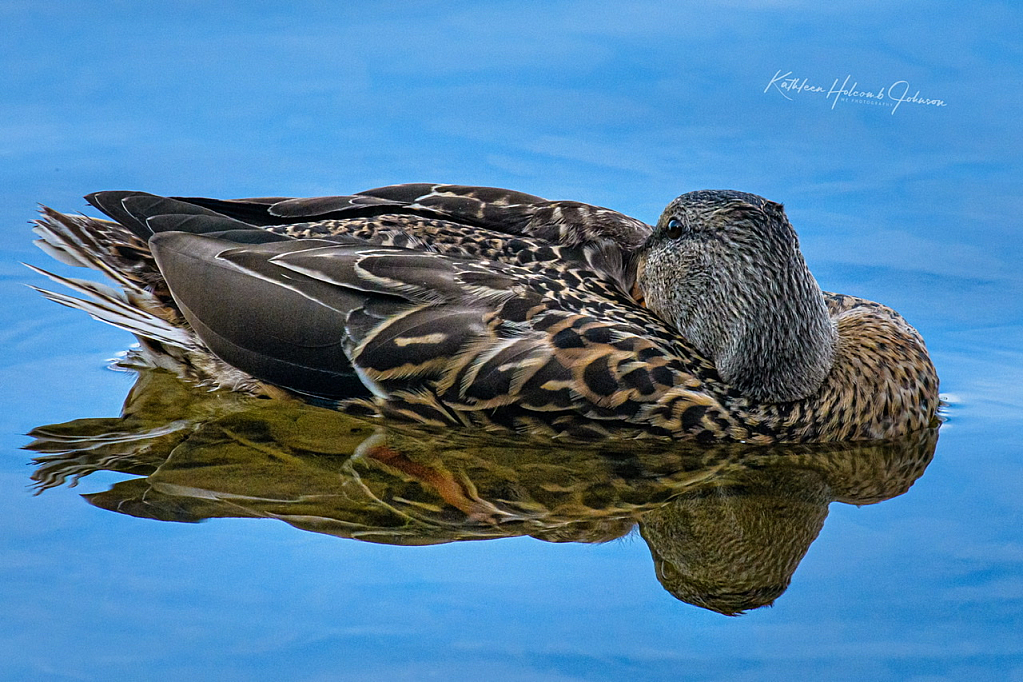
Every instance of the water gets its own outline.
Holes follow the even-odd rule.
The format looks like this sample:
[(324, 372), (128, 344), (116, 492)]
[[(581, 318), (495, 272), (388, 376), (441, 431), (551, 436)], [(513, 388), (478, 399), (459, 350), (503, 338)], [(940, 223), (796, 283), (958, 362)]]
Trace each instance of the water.
[[(805, 6), (795, 1), (758, 9), (730, 1), (696, 8), (559, 2), (539, 6), (426, 4), (400, 10), (373, 2), (342, 9), (313, 4), (132, 5), (7, 3), (0, 10), (5, 39), (0, 47), (0, 182), (5, 230), (0, 233), (3, 329), (0, 485), (0, 679), (235, 679), (356, 680), (476, 677), (501, 680), (736, 679), (1023, 680), (1023, 558), (1018, 430), (1023, 410), (1019, 199), (1020, 11), (1004, 3)], [(215, 518), (203, 523), (157, 522), (94, 506), (142, 475), (101, 471), (33, 497), (26, 432), (41, 425), (117, 416), (135, 377), (106, 369), (107, 359), (131, 344), (131, 336), (49, 303), (22, 285), (44, 283), (16, 261), (50, 266), (25, 225), (39, 201), (63, 210), (85, 210), (81, 195), (98, 189), (135, 188), (161, 193), (224, 196), (332, 194), (406, 180), (494, 185), (606, 205), (652, 222), (672, 196), (697, 188), (732, 187), (785, 202), (811, 268), (825, 288), (883, 301), (900, 311), (925, 335), (950, 405), (933, 460), (905, 495), (864, 507), (833, 501), (822, 529), (775, 605), (733, 619), (677, 600), (658, 583), (647, 542), (637, 532), (606, 543), (546, 542), (526, 536), (410, 547), (343, 539), (267, 519)], [(862, 93), (904, 82), (944, 106), (771, 88), (778, 71), (828, 90), (850, 76)], [(200, 489), (184, 470), (167, 467), (159, 483)], [(450, 535), (449, 514), (421, 514)], [(217, 515), (249, 516), (247, 501)]]

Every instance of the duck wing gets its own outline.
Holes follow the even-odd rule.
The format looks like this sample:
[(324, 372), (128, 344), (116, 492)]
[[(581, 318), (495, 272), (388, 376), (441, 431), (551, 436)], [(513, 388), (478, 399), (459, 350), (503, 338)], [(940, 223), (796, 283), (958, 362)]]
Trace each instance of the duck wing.
[(145, 240), (155, 232), (172, 229), (225, 236), (234, 241), (264, 242), (274, 239), (322, 239), (401, 247), (460, 258), (483, 259), (514, 265), (548, 263), (555, 267), (581, 267), (604, 277), (621, 295), (632, 296), (635, 279), (634, 254), (653, 230), (647, 224), (612, 210), (577, 202), (550, 201), (531, 195), (498, 188), (418, 183), (383, 187), (347, 196), (292, 199), (278, 197), (226, 200), (186, 197), (163, 197), (140, 192), (115, 191), (90, 194), (86, 200)]
[(176, 304), (202, 342), (221, 359), (256, 378), (301, 393), (334, 400), (374, 396), (376, 408), (385, 413), (434, 424), (468, 424), (508, 417), (508, 427), (519, 428), (518, 417), (554, 425), (577, 413), (583, 420), (634, 419), (677, 380), (678, 368), (666, 366), (669, 358), (652, 327), (656, 320), (616, 316), (613, 302), (585, 295), (564, 308), (546, 274), (516, 266), (393, 247), (311, 239), (242, 244), (219, 237), (180, 231), (165, 231), (149, 241)]
[[(42, 238), (66, 261), (124, 275), (117, 279), (134, 298), (145, 297), (146, 322), (181, 326), (198, 338), (186, 344), (186, 359), (203, 379), (225, 386), (257, 380), (330, 401), (372, 397), (377, 412), (433, 424), (455, 424), (590, 433), (593, 420), (658, 421), (656, 404), (662, 394), (704, 370), (674, 356), (675, 335), (645, 309), (631, 305), (621, 280), (589, 258), (603, 249), (598, 243), (572, 247), (410, 213), (397, 215), (444, 237), (483, 233), (477, 244), (493, 242), (490, 252), (508, 256), (505, 260), (453, 248), (438, 240), (410, 248), (327, 230), (328, 238), (304, 238), (255, 223), (239, 211), (229, 215), (189, 201), (137, 192), (104, 192), (88, 197), (117, 223), (54, 213), (39, 223)], [(120, 309), (94, 315), (149, 339), (149, 326), (125, 325)], [(380, 216), (320, 221), (319, 225), (382, 222)], [(281, 202), (273, 198), (247, 201), (251, 212)], [(604, 240), (606, 251), (623, 261), (624, 251), (611, 240)], [(95, 232), (96, 239), (110, 234), (109, 245), (84, 239)]]
[[(397, 248), (321, 240), (286, 240), (252, 244), (231, 241), (222, 237), (174, 230), (161, 231), (149, 240), (152, 251), (177, 306), (201, 340), (223, 360), (257, 378), (299, 392), (327, 398), (347, 398), (368, 395), (366, 387), (382, 396), (413, 377), (418, 381), (437, 372), (440, 365), (477, 337), (486, 334), (485, 314), (494, 302), (510, 297), (511, 278), (479, 263), (460, 262), (443, 256)], [(362, 369), (372, 368), (374, 378), (367, 378)]]
[(144, 193), (119, 191), (94, 193), (86, 197), (89, 202), (123, 225), (136, 227), (157, 212), (200, 215), (216, 214), (258, 227), (373, 218), (386, 215), (402, 215), (446, 221), (464, 226), (481, 228), (506, 235), (536, 238), (552, 244), (573, 247), (596, 243), (610, 243), (625, 251), (632, 251), (642, 245), (652, 231), (649, 225), (611, 209), (573, 201), (550, 201), (537, 196), (500, 188), (443, 184), (411, 183), (374, 188), (350, 195), (302, 198), (273, 197), (225, 200), (199, 197), (158, 197)]

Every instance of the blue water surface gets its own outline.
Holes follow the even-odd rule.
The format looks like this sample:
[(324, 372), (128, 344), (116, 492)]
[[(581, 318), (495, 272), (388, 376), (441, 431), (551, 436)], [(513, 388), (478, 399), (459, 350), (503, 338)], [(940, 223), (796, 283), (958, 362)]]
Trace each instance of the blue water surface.
[[(320, 3), (80, 2), (0, 3), (0, 209), (5, 227), (0, 233), (0, 380), (4, 388), (0, 437), (0, 680), (404, 680), (473, 678), (495, 680), (1023, 680), (1023, 476), (1019, 438), (1023, 415), (1022, 134), (1023, 10), (1009, 2), (774, 2)], [(87, 209), (81, 195), (101, 189), (140, 189), (160, 194), (232, 197), (336, 194), (414, 180), (491, 185), (611, 207), (652, 223), (674, 195), (700, 188), (735, 188), (784, 202), (812, 270), (824, 288), (882, 301), (903, 313), (927, 339), (949, 406), (934, 461), (908, 494), (876, 506), (833, 504), (823, 531), (777, 604), (732, 619), (679, 602), (654, 581), (650, 553), (637, 536), (598, 545), (544, 543), (530, 538), (396, 548), (301, 532), (279, 522), (224, 518), (200, 524), (159, 523), (88, 506), (76, 493), (104, 490), (123, 476), (101, 473), (33, 497), (24, 434), (37, 425), (118, 414), (133, 377), (106, 369), (108, 359), (134, 341), (130, 335), (48, 302), (24, 285), (45, 283), (17, 261), (49, 266), (27, 226), (39, 202), (67, 212)]]

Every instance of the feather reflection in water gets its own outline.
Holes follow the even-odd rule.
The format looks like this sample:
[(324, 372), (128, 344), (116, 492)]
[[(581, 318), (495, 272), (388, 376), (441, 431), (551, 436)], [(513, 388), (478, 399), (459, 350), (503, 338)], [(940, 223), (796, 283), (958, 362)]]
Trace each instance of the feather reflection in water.
[(439, 430), (367, 420), (298, 402), (196, 388), (163, 369), (142, 369), (119, 418), (82, 419), (33, 429), (28, 449), (40, 453), (33, 477), (40, 492), (104, 469), (137, 476), (85, 497), (94, 506), (144, 518), (191, 523), (218, 517), (276, 518), (300, 529), (378, 543), (416, 545), (528, 535), (548, 542), (604, 542), (627, 535), (636, 525), (650, 549), (661, 585), (680, 600), (729, 615), (772, 603), (787, 587), (794, 571), (822, 527), (831, 501), (869, 505), (904, 493), (923, 472), (933, 455), (938, 430), (930, 429), (898, 442), (770, 446), (731, 444), (712, 446), (656, 440), (614, 440), (580, 443)]

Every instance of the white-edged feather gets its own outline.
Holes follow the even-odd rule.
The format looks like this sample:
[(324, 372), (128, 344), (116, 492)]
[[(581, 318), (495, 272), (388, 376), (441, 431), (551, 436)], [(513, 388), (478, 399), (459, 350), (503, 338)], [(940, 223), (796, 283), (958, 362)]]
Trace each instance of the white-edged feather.
[(189, 350), (197, 348), (196, 339), (191, 332), (176, 326), (145, 309), (144, 292), (122, 293), (106, 285), (91, 281), (64, 277), (25, 263), (27, 268), (94, 300), (79, 298), (29, 285), (50, 300), (75, 309), (83, 310), (95, 319), (126, 330), (143, 337)]

